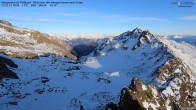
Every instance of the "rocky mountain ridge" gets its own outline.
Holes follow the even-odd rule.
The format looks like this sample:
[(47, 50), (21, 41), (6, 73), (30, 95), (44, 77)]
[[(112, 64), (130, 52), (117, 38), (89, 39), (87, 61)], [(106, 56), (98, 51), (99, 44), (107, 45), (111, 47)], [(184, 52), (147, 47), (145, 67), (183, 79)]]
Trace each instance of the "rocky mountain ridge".
[[(127, 51), (128, 49), (132, 51), (136, 51), (137, 49), (144, 48), (151, 48), (158, 47), (154, 55), (150, 56), (148, 60), (152, 59), (154, 57), (161, 57), (154, 63), (161, 62), (162, 58), (168, 56), (166, 62), (165, 62), (146, 76), (151, 80), (144, 79), (145, 82), (149, 84), (155, 84), (159, 88), (155, 91), (162, 95), (154, 96), (152, 92), (146, 92), (152, 95), (151, 100), (145, 101), (147, 100), (140, 100), (141, 97), (147, 96), (143, 94), (145, 90), (140, 89), (130, 94), (130, 89), (134, 87), (128, 88), (124, 88), (125, 92), (122, 92), (126, 95), (121, 94), (121, 98), (125, 98), (126, 99), (119, 102), (119, 107), (114, 109), (127, 109), (131, 108), (144, 109), (148, 109), (152, 110), (157, 109), (165, 110), (172, 109), (180, 109), (189, 108), (194, 109), (196, 104), (195, 101), (195, 94), (196, 90), (195, 89), (196, 85), (195, 80), (195, 72), (194, 68), (190, 69), (190, 63), (193, 67), (194, 61), (188, 63), (181, 60), (182, 56), (177, 55), (175, 51), (174, 47), (170, 47), (164, 40), (157, 37), (153, 35), (148, 31), (143, 31), (139, 29), (132, 30), (134, 31), (124, 33), (119, 36), (109, 39), (99, 46), (92, 56), (107, 56), (108, 52), (115, 51), (118, 49)], [(134, 44), (127, 46), (126, 42), (131, 39), (138, 39)], [(155, 97), (160, 97), (158, 99), (164, 101), (151, 101), (157, 98)], [(145, 53), (141, 53), (147, 58), (149, 54)], [(110, 103), (109, 106), (113, 105), (113, 107), (117, 107), (118, 106)], [(193, 60), (194, 58), (196, 54), (193, 54)], [(160, 103), (165, 101), (164, 105)], [(135, 104), (137, 99), (137, 107)], [(144, 62), (142, 66), (146, 65)], [(154, 102), (152, 105), (149, 103)], [(121, 103), (127, 103), (124, 105)], [(140, 86), (136, 84), (135, 86)], [(136, 96), (133, 94), (138, 94)], [(168, 105), (166, 105), (166, 101), (167, 102)], [(186, 59), (189, 61), (191, 60)], [(144, 77), (139, 76), (142, 78)]]
[(69, 46), (60, 40), (57, 39), (46, 34), (36, 31), (28, 29), (24, 29), (13, 26), (12, 24), (6, 21), (1, 20), (0, 23), (0, 52), (2, 52), (11, 56), (15, 57), (28, 58), (32, 58), (40, 55), (47, 54), (54, 54), (62, 56), (67, 56), (71, 58), (76, 59), (76, 57), (70, 53)]

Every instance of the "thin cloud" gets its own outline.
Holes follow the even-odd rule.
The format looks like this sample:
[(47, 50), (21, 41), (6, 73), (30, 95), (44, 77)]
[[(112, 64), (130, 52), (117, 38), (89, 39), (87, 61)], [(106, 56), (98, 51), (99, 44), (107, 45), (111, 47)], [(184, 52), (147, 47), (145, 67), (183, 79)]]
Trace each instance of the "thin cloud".
[(68, 17), (72, 17), (81, 16), (83, 14), (79, 13), (58, 13), (58, 15), (67, 16)]
[(187, 20), (194, 21), (196, 20), (196, 16), (186, 16), (179, 19), (183, 20)]
[(130, 20), (136, 20), (149, 21), (166, 21), (168, 20), (160, 18), (150, 17), (130, 17)]
[(29, 25), (33, 25), (37, 23), (29, 22), (14, 22), (14, 24), (19, 25), (17, 24), (21, 25), (19, 24)]
[(109, 21), (124, 22), (137, 21), (167, 21), (169, 20), (160, 18), (152, 17), (136, 17), (121, 15), (104, 15), (106, 16), (102, 16), (101, 18)]
[(83, 12), (79, 13), (58, 13), (59, 15), (69, 17), (80, 17), (84, 18), (84, 17), (88, 19), (97, 19), (109, 22), (123, 22), (138, 21), (167, 21), (169, 20), (155, 17), (145, 17), (131, 16), (116, 14), (112, 14), (99, 12), (91, 10), (84, 10)]
[(67, 20), (55, 19), (51, 19), (43, 18), (39, 18), (41, 19), (37, 19), (37, 21), (50, 22), (57, 22), (66, 23), (70, 23), (81, 24), (86, 23), (88, 22), (83, 22), (71, 20)]
[(120, 18), (126, 18), (126, 16), (120, 15), (106, 15), (101, 18), (109, 19)]
[(27, 21), (31, 21), (33, 19), (26, 17), (22, 17), (14, 15), (10, 16), (0, 16), (4, 19), (8, 19), (17, 20)]

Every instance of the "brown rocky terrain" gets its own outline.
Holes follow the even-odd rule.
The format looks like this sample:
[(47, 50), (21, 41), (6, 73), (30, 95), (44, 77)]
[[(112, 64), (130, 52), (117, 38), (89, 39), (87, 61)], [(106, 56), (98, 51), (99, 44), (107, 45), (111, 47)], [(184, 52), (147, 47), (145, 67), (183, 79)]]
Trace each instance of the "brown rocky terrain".
[(9, 55), (10, 56), (22, 58), (31, 58), (35, 57), (39, 55), (50, 54), (55, 54), (61, 56), (66, 56), (71, 58), (76, 59), (76, 57), (70, 53), (69, 46), (67, 45), (62, 41), (58, 39), (43, 33), (36, 31), (28, 29), (24, 29), (13, 26), (12, 24), (6, 21), (0, 20), (0, 52), (2, 52)]

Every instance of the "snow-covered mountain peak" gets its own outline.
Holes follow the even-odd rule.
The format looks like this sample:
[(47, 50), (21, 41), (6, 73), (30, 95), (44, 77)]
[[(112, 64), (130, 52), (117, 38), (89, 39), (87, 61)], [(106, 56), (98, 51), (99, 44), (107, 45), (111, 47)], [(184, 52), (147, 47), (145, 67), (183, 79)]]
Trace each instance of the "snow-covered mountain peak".
[(118, 39), (118, 37), (119, 37), (121, 41), (123, 37), (125, 39), (126, 38), (137, 39), (141, 41), (142, 43), (142, 40), (146, 40), (148, 43), (152, 41), (151, 40), (155, 38), (153, 34), (151, 34), (151, 32), (147, 30), (142, 30), (138, 28), (137, 28), (132, 31), (128, 31), (124, 33), (119, 36), (118, 36), (114, 39)]
[(143, 31), (141, 29), (137, 28), (133, 29), (135, 30), (125, 32), (120, 35), (121, 36), (128, 36), (133, 38), (137, 38)]
[(128, 31), (123, 33), (118, 36), (107, 38), (109, 39), (104, 39), (102, 43), (98, 46), (98, 48), (97, 52), (100, 51), (109, 51), (118, 49), (121, 50), (126, 50), (130, 49), (134, 50), (138, 48), (139, 47), (143, 46), (144, 47), (148, 46), (149, 47), (155, 47), (159, 45), (157, 45), (158, 43), (157, 38), (147, 30), (142, 31), (142, 30), (137, 28), (132, 31)]
[[(115, 70), (121, 71), (119, 76), (126, 74), (127, 69), (129, 74), (127, 77), (131, 76), (134, 77), (136, 76), (147, 84), (154, 84), (161, 88), (161, 90), (153, 89), (153, 87), (143, 86), (137, 90), (132, 93), (128, 90), (128, 96), (137, 97), (133, 94), (142, 94), (138, 95), (138, 103), (141, 103), (143, 109), (148, 109), (152, 107), (156, 108), (163, 107), (158, 105), (154, 106), (146, 103), (146, 102), (150, 102), (143, 100), (141, 101), (139, 97), (144, 97), (147, 95), (142, 95), (143, 91), (147, 91), (147, 94), (151, 94), (158, 93), (159, 95), (157, 99), (160, 100), (164, 99), (165, 104), (167, 107), (169, 102), (173, 102), (175, 100), (175, 104), (179, 106), (180, 109), (184, 107), (189, 106), (192, 108), (195, 103), (194, 101), (195, 93), (195, 89), (191, 89), (195, 84), (195, 57), (195, 47), (193, 46), (182, 43), (177, 43), (177, 42), (162, 38), (163, 37), (153, 35), (150, 31), (146, 30), (142, 31), (142, 30), (138, 31), (134, 30), (133, 31), (129, 31), (115, 37), (111, 37), (106, 40), (106, 39), (98, 46), (95, 52), (86, 57), (82, 57), (81, 60), (85, 64), (93, 68), (105, 70), (106, 63), (108, 68), (112, 71), (117, 71)], [(187, 95), (186, 90), (192, 98), (188, 99), (183, 96), (187, 96)], [(187, 86), (187, 88), (183, 88), (183, 84)], [(162, 98), (167, 96), (168, 100)], [(126, 100), (121, 103), (127, 103)], [(174, 98), (174, 99), (170, 99), (170, 96)], [(185, 101), (186, 103), (181, 104)], [(152, 97), (157, 97), (156, 95)], [(168, 110), (167, 108), (164, 109)]]
[(141, 39), (142, 41), (143, 39), (143, 43), (145, 41), (149, 43), (154, 39), (155, 39), (154, 35), (149, 32), (151, 31), (146, 30), (144, 32), (143, 30), (139, 37), (139, 39), (142, 43)]
[(142, 32), (142, 29), (138, 28), (136, 28), (132, 31), (134, 32), (138, 32), (138, 33)]

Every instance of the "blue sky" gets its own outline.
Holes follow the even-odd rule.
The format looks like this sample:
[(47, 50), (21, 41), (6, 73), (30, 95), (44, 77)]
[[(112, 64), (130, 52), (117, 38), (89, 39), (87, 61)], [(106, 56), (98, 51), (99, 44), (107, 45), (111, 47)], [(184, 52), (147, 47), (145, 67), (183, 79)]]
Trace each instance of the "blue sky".
[[(9, 21), (13, 24), (20, 27), (29, 28), (41, 31), (47, 33), (79, 33), (90, 34), (94, 33), (99, 34), (101, 33), (110, 34), (122, 33), (128, 30), (131, 30), (137, 27), (145, 30), (147, 29), (156, 34), (167, 34), (190, 35), (196, 35), (196, 0), (181, 0), (182, 2), (189, 1), (195, 4), (191, 7), (180, 7), (171, 3), (180, 1), (178, 0), (77, 0), (79, 1), (83, 1), (83, 4), (79, 5), (60, 5), (56, 7), (26, 7), (28, 8), (20, 7), (0, 7), (0, 19)], [(60, 0), (41, 0), (44, 1), (62, 1)], [(0, 0), (1, 1), (19, 1), (17, 0)], [(31, 1), (41, 1), (39, 0), (28, 0)], [(63, 0), (66, 1), (73, 1), (71, 0)]]

